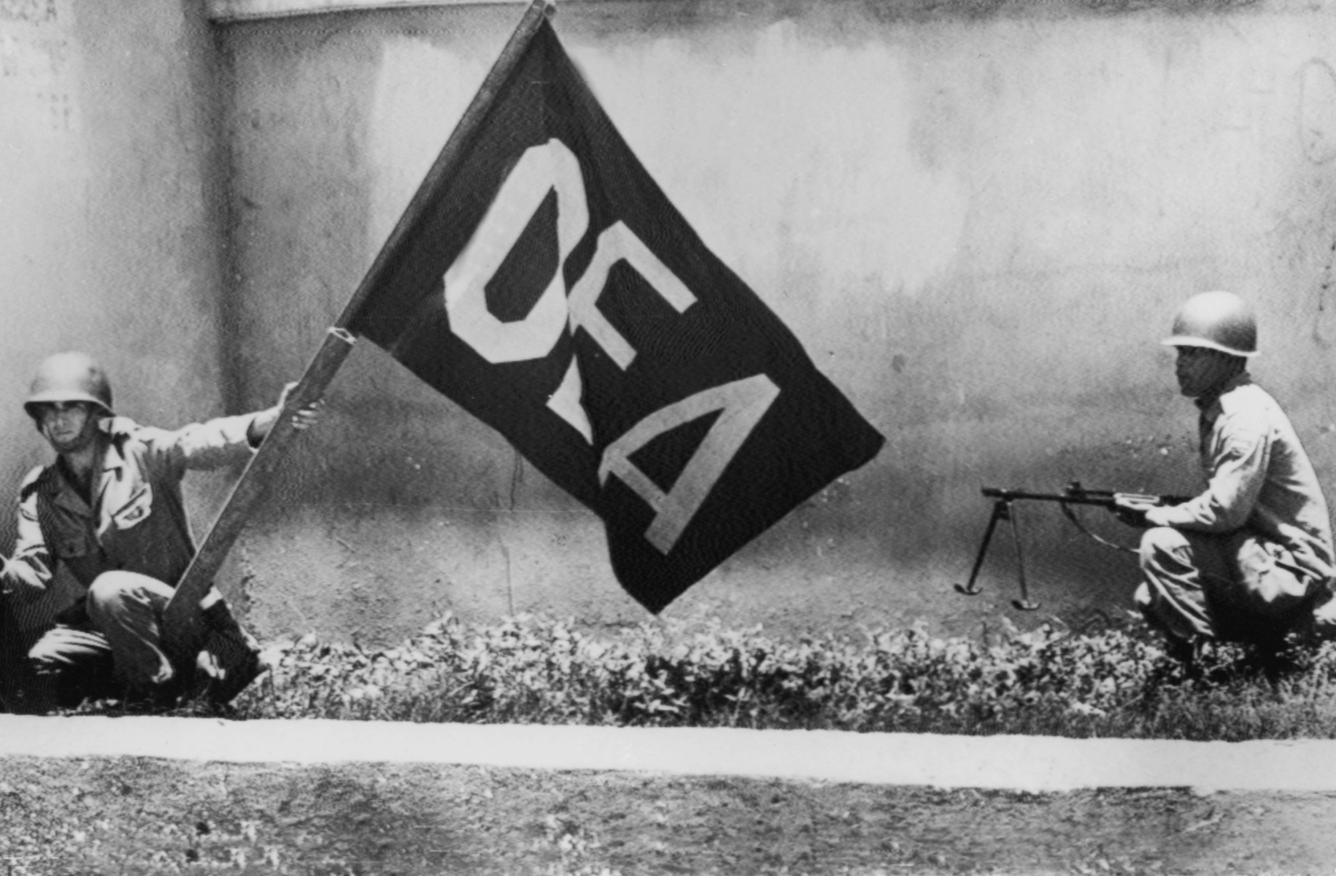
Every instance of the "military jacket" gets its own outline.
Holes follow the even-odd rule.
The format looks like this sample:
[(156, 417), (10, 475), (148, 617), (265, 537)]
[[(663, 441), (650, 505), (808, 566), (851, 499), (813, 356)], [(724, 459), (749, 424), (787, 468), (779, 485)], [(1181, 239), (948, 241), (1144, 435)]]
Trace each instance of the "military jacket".
[(1200, 400), (1199, 427), (1200, 464), (1208, 484), (1204, 492), (1183, 504), (1166, 509), (1161, 518), (1169, 525), (1190, 530), (1221, 533), (1247, 528), (1287, 548), (1298, 564), (1321, 576), (1333, 566), (1333, 544), (1328, 507), (1314, 468), (1291, 423), (1274, 398), (1243, 374), (1228, 383), (1218, 397)]
[(133, 571), (175, 585), (194, 555), (195, 548), (184, 507), (180, 484), (187, 470), (216, 468), (246, 460), (254, 452), (247, 435), (254, 413), (192, 424), (173, 431), (141, 426), (123, 417), (106, 418), (99, 424), (104, 448), (100, 473), (96, 471), (91, 506), (67, 479), (56, 462), (33, 470), (22, 483), (15, 553), (0, 572), (0, 592), (36, 599), (46, 590), (58, 565), (63, 565), (85, 589), (102, 572), (114, 570)]

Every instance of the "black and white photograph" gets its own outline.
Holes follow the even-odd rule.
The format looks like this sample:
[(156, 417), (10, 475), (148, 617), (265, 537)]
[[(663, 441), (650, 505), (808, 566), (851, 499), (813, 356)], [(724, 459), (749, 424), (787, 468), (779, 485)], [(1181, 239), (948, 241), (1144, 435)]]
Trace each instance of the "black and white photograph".
[(1336, 403), (1336, 4), (1311, 0), (0, 0), (0, 428), (0, 876), (229, 873), (340, 876), (899, 876), (903, 874), (1290, 876), (1336, 871)]

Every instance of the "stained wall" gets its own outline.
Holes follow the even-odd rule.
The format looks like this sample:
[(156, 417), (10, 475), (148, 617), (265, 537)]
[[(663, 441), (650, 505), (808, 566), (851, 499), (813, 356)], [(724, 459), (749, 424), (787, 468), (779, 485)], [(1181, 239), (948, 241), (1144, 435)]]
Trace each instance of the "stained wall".
[[(965, 630), (1010, 613), (1015, 558), (1003, 540), (984, 566), (985, 595), (967, 600), (951, 588), (967, 575), (990, 508), (978, 493), (982, 484), (1056, 489), (1070, 480), (1123, 489), (1182, 491), (1194, 486), (1194, 410), (1174, 393), (1170, 351), (1157, 346), (1180, 299), (1200, 289), (1232, 288), (1257, 302), (1266, 350), (1255, 372), (1289, 407), (1324, 477), (1336, 462), (1330, 357), (1331, 160), (1336, 151), (1335, 21), (1299, 6), (1098, 12), (1074, 6), (980, 14), (899, 14), (886, 3), (591, 2), (562, 4), (554, 21), (564, 43), (632, 148), (703, 237), (797, 333), (817, 362), (889, 439), (882, 456), (808, 502), (676, 602), (666, 613), (788, 628), (928, 623)], [(358, 349), (331, 391), (332, 419), (292, 461), (286, 504), (243, 542), (257, 620), (268, 631), (309, 628), (389, 638), (446, 609), (474, 619), (535, 610), (612, 625), (645, 618), (607, 572), (599, 523), (517, 457), (504, 442), (373, 348)], [(229, 25), (224, 29), (239, 312), (249, 372), (279, 360), (295, 371), (347, 299), (518, 19), (520, 7), (493, 5), (326, 15)], [(1132, 557), (1090, 543), (1049, 507), (1025, 508), (1025, 547), (1040, 614), (1079, 624), (1124, 608), (1136, 573)], [(1097, 515), (1090, 526), (1130, 544), (1130, 532)]]
[[(1254, 372), (1288, 407), (1326, 481), (1336, 465), (1336, 405), (1332, 399), (1332, 161), (1336, 154), (1336, 19), (1302, 3), (953, 3), (565, 0), (554, 21), (562, 40), (631, 147), (707, 243), (790, 325), (819, 365), (889, 439), (877, 460), (846, 476), (745, 548), (665, 612), (792, 631), (924, 622), (964, 632), (1007, 616), (1023, 624), (1056, 617), (1075, 625), (1125, 609), (1135, 572), (1132, 557), (1092, 544), (1049, 507), (1023, 508), (1030, 586), (1045, 608), (1023, 616), (1012, 610), (1014, 555), (1004, 540), (987, 559), (979, 598), (958, 596), (989, 513), (980, 485), (1056, 488), (1075, 478), (1091, 486), (1181, 492), (1194, 486), (1194, 409), (1174, 392), (1170, 353), (1156, 344), (1181, 299), (1199, 289), (1232, 288), (1257, 303), (1264, 349)], [(124, 408), (149, 422), (261, 406), (302, 369), (354, 289), (523, 11), (520, 4), (454, 4), (207, 22), (193, 4), (54, 3), (55, 19), (28, 22), (4, 3), (2, 97), (25, 121), (0, 127), (11, 172), (0, 176), (0, 260), (11, 310), (10, 396), (21, 396), (33, 358), (56, 346), (89, 346), (110, 362)], [(328, 419), (296, 447), (233, 553), (226, 583), (263, 637), (309, 632), (364, 641), (395, 641), (446, 610), (477, 621), (532, 610), (612, 626), (646, 619), (608, 572), (600, 523), (515, 455), (499, 436), (420, 383), (381, 351), (361, 343), (330, 386)], [(0, 456), (11, 483), (42, 453), (15, 404), (3, 424), (15, 438)], [(215, 506), (226, 479), (195, 481), (201, 517)], [(1129, 544), (1131, 533), (1096, 514), (1089, 525)]]
[[(4, 342), (0, 346), (0, 496), (0, 542), (7, 553), (13, 538), (13, 499), (24, 473), (49, 455), (20, 405), (38, 360), (57, 350), (83, 349), (97, 357), (110, 373), (117, 411), (142, 422), (170, 426), (225, 412), (229, 370), (222, 342), (226, 238), (225, 151), (220, 136), (213, 29), (200, 4), (155, 0), (129, 4), (87, 0), (8, 0), (0, 3), (0, 300)], [(206, 525), (233, 473), (191, 476), (186, 485), (200, 526)]]

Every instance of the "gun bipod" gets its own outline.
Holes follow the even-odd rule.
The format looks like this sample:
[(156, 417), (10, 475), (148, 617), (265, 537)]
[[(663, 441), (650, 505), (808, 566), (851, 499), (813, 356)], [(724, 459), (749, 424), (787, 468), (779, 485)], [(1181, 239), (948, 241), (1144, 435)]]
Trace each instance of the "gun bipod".
[(1033, 611), (1040, 605), (1029, 598), (1018, 514), (1018, 510), (1011, 497), (1003, 496), (995, 500), (982, 542), (978, 551), (968, 580), (965, 585), (956, 584), (955, 589), (962, 594), (974, 596), (981, 592), (976, 585), (976, 580), (984, 561), (993, 535), (999, 521), (1005, 520), (1010, 524), (1016, 556), (1020, 598), (1012, 600), (1012, 605), (1020, 610)]

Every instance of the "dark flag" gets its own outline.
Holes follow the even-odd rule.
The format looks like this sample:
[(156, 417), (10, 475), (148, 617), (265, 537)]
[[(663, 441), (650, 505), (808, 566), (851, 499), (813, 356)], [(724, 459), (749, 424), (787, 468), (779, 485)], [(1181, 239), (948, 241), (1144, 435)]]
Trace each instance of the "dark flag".
[(873, 458), (884, 439), (815, 367), (789, 330), (736, 275), (706, 248), (627, 147), (563, 50), (549, 22), (535, 4), (483, 89), (426, 179), (351, 309), (345, 325), (385, 349), (422, 379), (500, 432), (537, 468), (605, 521), (613, 570), (626, 591), (656, 613), (726, 558), (835, 478)]

